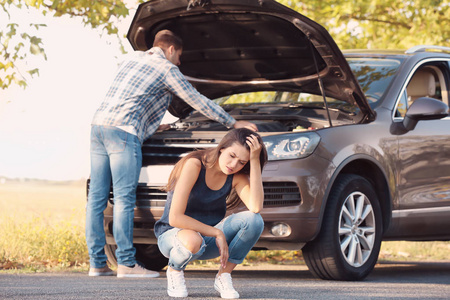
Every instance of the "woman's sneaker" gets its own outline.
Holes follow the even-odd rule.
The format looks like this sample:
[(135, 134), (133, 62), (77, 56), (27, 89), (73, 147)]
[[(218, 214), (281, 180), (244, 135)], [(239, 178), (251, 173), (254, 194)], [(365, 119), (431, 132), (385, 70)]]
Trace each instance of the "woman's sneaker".
[(169, 271), (169, 267), (166, 272), (168, 284), (167, 291), (169, 296), (172, 297), (186, 297), (188, 296), (188, 292), (186, 286), (184, 276), (184, 272), (182, 271)]
[(239, 294), (234, 288), (232, 282), (231, 274), (229, 273), (223, 273), (219, 276), (216, 276), (214, 286), (215, 290), (219, 292), (221, 296), (221, 298), (230, 299), (235, 299), (239, 298)]

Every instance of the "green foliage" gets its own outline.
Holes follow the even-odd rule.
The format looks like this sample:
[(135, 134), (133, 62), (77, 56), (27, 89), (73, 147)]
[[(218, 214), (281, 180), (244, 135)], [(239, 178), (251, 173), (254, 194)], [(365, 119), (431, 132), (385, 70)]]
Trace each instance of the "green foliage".
[[(42, 56), (46, 59), (45, 51), (42, 47), (42, 40), (38, 37), (18, 30), (18, 24), (12, 23), (8, 23), (4, 32), (0, 31), (0, 51), (1, 55), (0, 66), (0, 88), (5, 89), (13, 83), (26, 88), (26, 77), (21, 72), (20, 68), (18, 68), (16, 63), (19, 61), (26, 61), (29, 53)], [(26, 71), (31, 75), (38, 74), (38, 69), (31, 69)], [(37, 29), (46, 25), (42, 24), (31, 24), (29, 25)]]
[[(118, 33), (118, 29), (116, 25), (118, 20), (127, 16), (129, 12), (123, 1), (109, 0), (92, 1), (86, 0), (0, 0), (0, 18), (11, 20), (10, 9), (16, 9), (29, 10), (36, 9), (45, 16), (61, 17), (65, 15), (78, 18), (86, 26), (100, 29), (107, 34), (112, 35), (116, 35), (121, 44), (121, 38)], [(29, 55), (40, 56), (47, 59), (42, 39), (30, 33), (30, 31), (37, 31), (46, 24), (36, 24), (30, 23), (27, 29), (20, 30), (18, 24), (14, 23), (8, 23), (6, 29), (0, 30), (0, 89), (5, 89), (14, 84), (18, 85), (24, 88), (27, 86), (27, 78), (39, 75), (38, 69), (34, 67), (28, 67), (27, 64), (30, 60)], [(120, 44), (123, 52), (124, 47)]]
[(431, 45), (448, 46), (450, 42), (450, 21), (448, 17), (450, 13), (450, 2), (437, 0), (402, 1), (398, 0), (354, 0), (350, 1), (338, 0), (323, 1), (319, 0), (307, 1), (278, 0), (282, 3), (290, 7), (324, 26), (331, 34), (341, 49), (406, 49), (416, 45)]

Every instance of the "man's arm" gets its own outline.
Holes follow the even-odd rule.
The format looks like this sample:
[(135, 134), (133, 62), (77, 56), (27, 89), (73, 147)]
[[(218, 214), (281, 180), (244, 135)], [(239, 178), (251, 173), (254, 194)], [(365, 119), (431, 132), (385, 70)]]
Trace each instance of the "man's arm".
[(169, 90), (195, 109), (210, 119), (218, 122), (229, 128), (240, 128), (245, 127), (257, 132), (256, 124), (246, 121), (237, 121), (224, 110), (220, 106), (198, 92), (187, 80), (177, 67), (170, 70), (166, 76), (165, 83)]

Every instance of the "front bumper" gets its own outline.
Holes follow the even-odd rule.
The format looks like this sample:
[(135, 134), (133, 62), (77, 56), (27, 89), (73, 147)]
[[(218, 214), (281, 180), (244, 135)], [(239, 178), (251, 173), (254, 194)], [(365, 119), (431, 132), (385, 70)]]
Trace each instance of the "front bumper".
[[(322, 208), (328, 183), (335, 168), (330, 162), (314, 154), (306, 158), (297, 160), (272, 161), (267, 164), (263, 173), (263, 180), (265, 191), (264, 207), (261, 213), (265, 223), (264, 231), (255, 247), (267, 249), (283, 249), (288, 250), (301, 249), (305, 243), (314, 239), (320, 229)], [(166, 194), (160, 190), (158, 186), (152, 186), (152, 182), (140, 182), (137, 194), (137, 201), (134, 219), (134, 243), (141, 244), (157, 244), (153, 229), (154, 223), (162, 216), (164, 208)], [(115, 244), (112, 229), (114, 201), (111, 195), (105, 214), (105, 228), (107, 244)], [(280, 237), (271, 233), (272, 226), (278, 223), (283, 223), (291, 227), (291, 232), (288, 236)], [(235, 209), (228, 211), (229, 215), (246, 209), (242, 204)], [(146, 172), (145, 166), (142, 172)]]

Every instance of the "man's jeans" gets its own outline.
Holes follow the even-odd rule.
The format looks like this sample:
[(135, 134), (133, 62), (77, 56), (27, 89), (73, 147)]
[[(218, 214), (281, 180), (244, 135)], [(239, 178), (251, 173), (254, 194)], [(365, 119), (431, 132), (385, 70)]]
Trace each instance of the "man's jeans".
[(142, 163), (141, 145), (137, 137), (115, 127), (93, 125), (91, 129), (91, 167), (89, 195), (86, 210), (86, 238), (90, 259), (90, 267), (95, 268), (105, 267), (107, 258), (104, 251), (105, 241), (104, 221), (103, 212), (106, 208), (110, 190), (111, 182), (113, 183), (114, 202), (113, 223), (113, 235), (117, 245), (116, 256), (119, 265), (132, 266), (136, 263), (135, 256), (135, 249), (133, 245), (133, 222), (136, 197), (136, 190)]
[[(258, 240), (264, 228), (264, 222), (260, 214), (255, 213), (248, 211), (243, 211), (227, 217), (214, 227), (224, 232), (228, 245), (229, 256), (228, 261), (237, 264), (241, 263)], [(158, 238), (158, 245), (161, 253), (169, 259), (168, 265), (175, 270), (184, 270), (188, 263), (195, 260), (206, 260), (219, 257), (220, 253), (215, 241), (215, 237), (208, 237), (202, 236), (203, 240), (200, 250), (196, 253), (191, 253), (177, 237), (178, 233), (181, 229), (177, 228), (173, 228), (161, 234)]]

